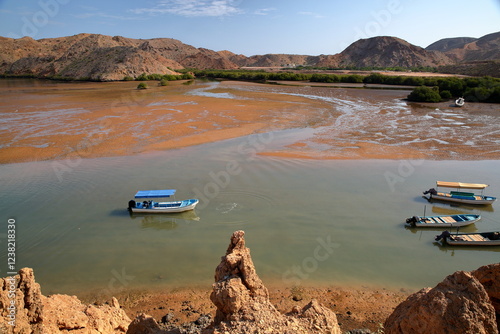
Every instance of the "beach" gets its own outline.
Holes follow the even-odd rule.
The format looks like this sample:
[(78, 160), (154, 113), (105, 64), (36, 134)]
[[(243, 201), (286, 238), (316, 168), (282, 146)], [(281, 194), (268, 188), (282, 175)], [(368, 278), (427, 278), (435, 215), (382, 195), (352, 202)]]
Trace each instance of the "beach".
[[(66, 83), (16, 79), (0, 82), (1, 102), (0, 163), (11, 167), (18, 163), (55, 161), (73, 170), (80, 159), (124, 157), (128, 167), (137, 155), (141, 162), (157, 152), (179, 152), (179, 148), (186, 148), (248, 136), (248, 140), (236, 146), (243, 157), (240, 161), (253, 162), (256, 157), (303, 161), (294, 165), (280, 162), (264, 167), (278, 174), (281, 168), (300, 170), (302, 163), (313, 169), (311, 161), (338, 160), (366, 161), (371, 160), (444, 160), (451, 161), (498, 160), (500, 156), (498, 145), (500, 138), (498, 104), (467, 103), (463, 108), (456, 108), (451, 101), (434, 104), (410, 103), (404, 100), (410, 90), (398, 89), (363, 89), (359, 87), (317, 87), (302, 83), (263, 84), (243, 82), (178, 81), (161, 88), (156, 82), (148, 82), (150, 89), (136, 90), (137, 82), (111, 82), (107, 83), (77, 82)], [(387, 287), (358, 284), (348, 285), (323, 284), (292, 287), (280, 285), (278, 280), (266, 284), (270, 292), (271, 301), (279, 311), (288, 312), (296, 305), (303, 306), (314, 297), (335, 312), (343, 330), (367, 328), (375, 332), (395, 307), (416, 289), (399, 286)], [(203, 286), (178, 286), (160, 290), (127, 288), (112, 291), (131, 318), (142, 312), (152, 315), (158, 320), (170, 312), (178, 324), (195, 320), (202, 314), (214, 314), (215, 308), (209, 298), (211, 286), (207, 284)], [(83, 291), (77, 296), (88, 303), (103, 302), (109, 295)], [(143, 226), (143, 230), (157, 228), (161, 223), (153, 222), (149, 228)], [(118, 162), (112, 161), (113, 172), (119, 173)], [(121, 266), (109, 260), (112, 269), (119, 271)], [(216, 214), (225, 213), (226, 208), (218, 205)], [(249, 174), (242, 184), (251, 184), (252, 180)], [(230, 145), (218, 152), (235, 151)], [(313, 233), (310, 238), (314, 247), (317, 235)], [(211, 183), (195, 179), (198, 186)], [(210, 170), (221, 174), (218, 165)], [(306, 244), (304, 254), (308, 255), (311, 251)], [(388, 170), (385, 165), (378, 168), (382, 171)], [(62, 273), (71, 269), (59, 268)], [(256, 175), (267, 176), (251, 170)]]

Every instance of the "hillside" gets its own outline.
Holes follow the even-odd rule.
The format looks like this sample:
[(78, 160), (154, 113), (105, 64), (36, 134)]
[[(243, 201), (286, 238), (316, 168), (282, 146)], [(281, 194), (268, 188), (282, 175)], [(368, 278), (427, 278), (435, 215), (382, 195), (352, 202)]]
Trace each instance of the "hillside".
[(81, 34), (73, 36), (50, 39), (34, 40), (28, 36), (20, 39), (0, 38), (0, 73), (12, 75), (33, 75), (37, 77), (52, 77), (85, 79), (106, 81), (111, 80), (121, 80), (126, 76), (136, 77), (144, 73), (175, 74), (174, 69), (181, 69), (187, 67), (204, 68), (239, 68), (236, 64), (214, 51), (206, 49), (198, 49), (174, 39), (167, 38), (144, 40), (127, 38), (119, 36), (114, 37), (94, 34)]
[(431, 51), (436, 51), (445, 52), (453, 49), (460, 48), (464, 47), (467, 44), (473, 42), (477, 40), (477, 38), (467, 37), (458, 37), (454, 38), (448, 38), (442, 39), (433, 43), (424, 49)]
[[(429, 66), (434, 67), (446, 65), (448, 70), (459, 69), (465, 66), (469, 73), (474, 73), (474, 67), (479, 63), (481, 71), (493, 67), (493, 73), (499, 72), (496, 67), (500, 58), (500, 31), (480, 38), (461, 37), (444, 39), (431, 44), (425, 49), (411, 44), (399, 38), (386, 36), (357, 40), (339, 54), (314, 56), (306, 55), (275, 54), (257, 55), (249, 57), (226, 50), (218, 52), (204, 48), (197, 48), (170, 38), (140, 39), (92, 34), (79, 34), (74, 36), (35, 40), (29, 37), (15, 39), (0, 37), (0, 75), (45, 77), (107, 81), (112, 80), (121, 80), (126, 76), (137, 77), (143, 73), (175, 74), (175, 70), (187, 68), (208, 69), (236, 69), (242, 67), (293, 67), (298, 65), (324, 67), (412, 67)], [(485, 60), (489, 65), (484, 65)]]
[(436, 66), (452, 63), (450, 59), (442, 53), (434, 51), (428, 51), (420, 47), (411, 44), (399, 38), (384, 36), (358, 40), (345, 49), (341, 54), (340, 66), (346, 66), (365, 67), (369, 66), (380, 67), (388, 67), (399, 66), (403, 67)]

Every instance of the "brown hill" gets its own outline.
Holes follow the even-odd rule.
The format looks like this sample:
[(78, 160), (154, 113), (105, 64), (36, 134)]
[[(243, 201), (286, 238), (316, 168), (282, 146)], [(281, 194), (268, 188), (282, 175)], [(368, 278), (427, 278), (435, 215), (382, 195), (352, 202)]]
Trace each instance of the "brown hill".
[(447, 56), (453, 60), (453, 63), (447, 65), (440, 68), (440, 72), (479, 76), (483, 76), (487, 75), (491, 76), (500, 77), (500, 32), (489, 34), (477, 39), (464, 37), (460, 38), (444, 39), (436, 42), (425, 48), (429, 50), (433, 49), (443, 51)]
[(420, 47), (411, 44), (399, 38), (384, 36), (358, 40), (352, 44), (341, 53), (340, 66), (369, 67), (367, 66), (382, 67), (391, 67), (396, 66), (407, 67), (430, 66), (437, 66), (451, 63), (450, 59), (442, 53), (434, 51), (428, 51)]
[(216, 52), (206, 49), (198, 49), (177, 40), (167, 38), (144, 40), (93, 34), (80, 34), (75, 36), (47, 39), (35, 40), (27, 37), (19, 39), (0, 38), (0, 73), (11, 75), (33, 75), (39, 77), (54, 77), (99, 80), (121, 80), (126, 76), (136, 77), (144, 73), (175, 74), (174, 69), (181, 69), (187, 67), (195, 67), (200, 69), (211, 68), (218, 68), (222, 69), (237, 68), (238, 66)]
[(436, 51), (445, 52), (453, 49), (460, 48), (461, 48), (467, 44), (473, 42), (477, 40), (477, 38), (467, 37), (457, 37), (455, 38), (448, 38), (442, 39), (431, 44), (427, 47), (424, 49), (431, 51)]

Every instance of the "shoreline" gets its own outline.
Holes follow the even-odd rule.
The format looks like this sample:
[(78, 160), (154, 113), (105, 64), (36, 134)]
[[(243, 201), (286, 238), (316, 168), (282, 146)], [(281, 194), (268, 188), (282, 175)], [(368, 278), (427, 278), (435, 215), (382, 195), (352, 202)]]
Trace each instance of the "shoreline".
[[(363, 286), (355, 287), (347, 287), (331, 285), (317, 286), (308, 285), (295, 287), (282, 287), (270, 285), (266, 285), (270, 296), (270, 301), (281, 314), (289, 313), (296, 306), (301, 308), (314, 299), (335, 312), (340, 326), (343, 332), (351, 330), (364, 328), (376, 332), (395, 308), (416, 290), (380, 288)], [(211, 287), (192, 286), (162, 289), (158, 291), (150, 289), (125, 289), (110, 296), (104, 296), (100, 294), (79, 294), (78, 298), (85, 304), (104, 304), (113, 297), (117, 299), (123, 309), (132, 320), (142, 313), (148, 314), (160, 322), (163, 317), (168, 316), (170, 324), (180, 326), (185, 323), (193, 322), (203, 315), (210, 315), (213, 319), (216, 309), (210, 299)]]

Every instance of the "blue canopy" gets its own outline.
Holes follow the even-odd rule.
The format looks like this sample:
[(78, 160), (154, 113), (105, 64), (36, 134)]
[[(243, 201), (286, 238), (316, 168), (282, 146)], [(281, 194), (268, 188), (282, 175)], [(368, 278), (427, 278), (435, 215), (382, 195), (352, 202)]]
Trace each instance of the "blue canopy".
[(135, 198), (154, 198), (169, 197), (174, 195), (176, 191), (175, 189), (169, 189), (165, 190), (146, 190), (138, 191), (135, 196)]

